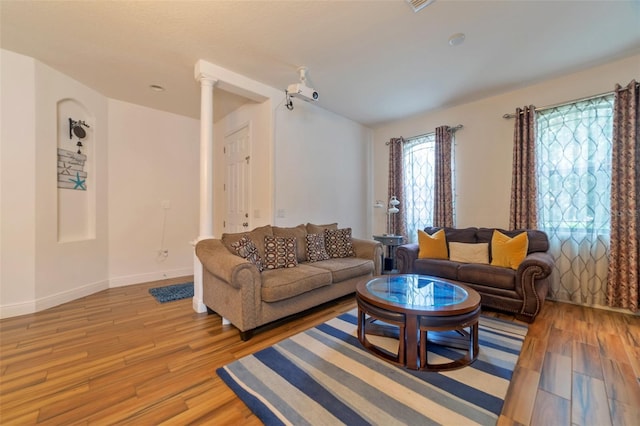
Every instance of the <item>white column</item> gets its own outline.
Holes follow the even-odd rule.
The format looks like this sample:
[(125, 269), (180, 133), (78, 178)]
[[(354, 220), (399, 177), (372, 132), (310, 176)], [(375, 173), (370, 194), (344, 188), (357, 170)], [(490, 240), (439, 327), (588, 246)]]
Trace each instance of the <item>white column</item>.
[[(200, 221), (198, 241), (213, 237), (213, 114), (213, 88), (217, 80), (203, 74), (199, 74), (195, 78), (200, 82), (201, 88), (200, 147)], [(197, 312), (206, 312), (206, 307), (203, 301), (202, 264), (194, 253), (194, 288), (193, 309)]]

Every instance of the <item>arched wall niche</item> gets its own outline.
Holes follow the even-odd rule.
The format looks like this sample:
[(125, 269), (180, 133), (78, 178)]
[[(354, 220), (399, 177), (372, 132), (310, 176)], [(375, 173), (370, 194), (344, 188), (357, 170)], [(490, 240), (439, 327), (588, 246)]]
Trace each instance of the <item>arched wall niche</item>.
[[(96, 189), (95, 156), (96, 150), (94, 146), (95, 136), (95, 118), (82, 103), (75, 99), (67, 98), (57, 101), (57, 151), (56, 155), (57, 167), (56, 185), (57, 189), (57, 243), (65, 243), (95, 239), (96, 233)], [(81, 130), (74, 131), (73, 127), (77, 127)]]

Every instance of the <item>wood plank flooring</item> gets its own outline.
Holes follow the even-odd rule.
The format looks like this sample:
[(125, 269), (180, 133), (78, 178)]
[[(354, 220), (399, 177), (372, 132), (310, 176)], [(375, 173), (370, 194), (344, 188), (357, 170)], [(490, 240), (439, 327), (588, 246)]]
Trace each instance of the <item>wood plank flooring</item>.
[[(193, 313), (190, 299), (163, 304), (157, 303), (148, 293), (149, 288), (191, 280), (183, 278), (111, 289), (41, 312), (0, 321), (0, 425), (48, 424), (177, 424), (255, 425), (261, 423), (215, 374), (216, 368), (356, 307), (353, 297), (342, 298), (302, 317), (257, 334), (250, 341), (242, 342), (236, 329), (222, 324), (219, 316)], [(640, 317), (547, 301), (541, 314), (530, 327), (498, 425), (637, 425), (640, 416)], [(491, 312), (484, 313), (512, 320), (508, 315)]]

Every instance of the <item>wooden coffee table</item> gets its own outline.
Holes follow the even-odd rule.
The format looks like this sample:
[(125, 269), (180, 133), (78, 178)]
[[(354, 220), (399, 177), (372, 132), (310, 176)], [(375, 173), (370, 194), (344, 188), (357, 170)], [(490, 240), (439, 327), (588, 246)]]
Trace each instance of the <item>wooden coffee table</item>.
[[(480, 295), (474, 290), (456, 282), (434, 277), (418, 275), (387, 275), (359, 283), (356, 290), (356, 298), (358, 305), (358, 338), (362, 345), (377, 356), (394, 363), (415, 370), (439, 371), (458, 368), (468, 365), (476, 359), (479, 350), (478, 339), (478, 321), (480, 313)], [(439, 345), (464, 350), (462, 356), (449, 362), (437, 364), (429, 363), (427, 354), (430, 345)], [(393, 353), (371, 342), (366, 335), (398, 338), (398, 352)]]

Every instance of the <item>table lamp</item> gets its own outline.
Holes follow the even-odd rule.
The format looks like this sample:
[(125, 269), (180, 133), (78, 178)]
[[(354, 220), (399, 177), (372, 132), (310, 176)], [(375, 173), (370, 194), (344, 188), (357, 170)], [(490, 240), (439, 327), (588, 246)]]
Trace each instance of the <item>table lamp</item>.
[(400, 211), (399, 210), (397, 206), (401, 203), (400, 202), (395, 195), (393, 196), (392, 196), (389, 202), (388, 215), (388, 222), (387, 235), (395, 235), (392, 233), (391, 224), (391, 220), (392, 214), (396, 214)]

